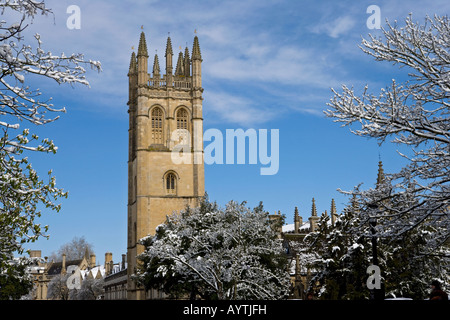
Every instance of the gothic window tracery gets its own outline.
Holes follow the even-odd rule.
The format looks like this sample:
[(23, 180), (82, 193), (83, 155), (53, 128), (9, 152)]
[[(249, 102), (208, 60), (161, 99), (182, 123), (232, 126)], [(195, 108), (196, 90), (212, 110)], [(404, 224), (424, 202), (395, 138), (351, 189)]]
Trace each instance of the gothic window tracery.
[(184, 108), (180, 108), (176, 113), (176, 120), (178, 135), (178, 143), (180, 143), (188, 145), (189, 143), (189, 127), (188, 122), (189, 124), (188, 117), (189, 118), (187, 110)]
[(158, 107), (154, 107), (151, 113), (151, 133), (152, 143), (155, 144), (163, 144), (163, 111)]

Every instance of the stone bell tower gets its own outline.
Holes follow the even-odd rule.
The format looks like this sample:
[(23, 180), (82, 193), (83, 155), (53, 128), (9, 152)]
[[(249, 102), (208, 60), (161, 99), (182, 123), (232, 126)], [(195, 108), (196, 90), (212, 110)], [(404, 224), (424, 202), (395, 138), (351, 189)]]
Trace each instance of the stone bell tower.
[(161, 74), (158, 55), (154, 55), (152, 74), (148, 73), (148, 51), (144, 32), (141, 32), (137, 55), (132, 52), (128, 76), (129, 80), (129, 148), (128, 171), (128, 238), (127, 242), (128, 276), (127, 295), (128, 299), (145, 299), (145, 292), (136, 286), (131, 279), (138, 262), (136, 256), (143, 252), (144, 247), (138, 243), (140, 239), (150, 234), (155, 234), (156, 227), (165, 221), (165, 217), (175, 211), (185, 209), (187, 205), (191, 207), (198, 206), (200, 198), (204, 195), (203, 134), (201, 65), (202, 61), (198, 37), (194, 38), (192, 53), (190, 58), (188, 48), (179, 53), (175, 73), (173, 73), (173, 54), (171, 38), (167, 39), (165, 58), (165, 74)]

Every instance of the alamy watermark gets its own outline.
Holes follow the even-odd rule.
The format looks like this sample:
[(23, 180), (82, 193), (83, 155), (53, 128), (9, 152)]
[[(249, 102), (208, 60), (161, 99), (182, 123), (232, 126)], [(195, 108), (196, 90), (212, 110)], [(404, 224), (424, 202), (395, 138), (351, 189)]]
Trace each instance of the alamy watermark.
[(66, 13), (71, 15), (67, 18), (66, 23), (67, 28), (71, 30), (76, 29), (81, 29), (81, 10), (79, 6), (75, 5), (71, 5), (67, 7), (66, 12)]
[[(173, 164), (200, 164), (204, 162), (206, 164), (260, 164), (264, 166), (260, 168), (260, 175), (276, 175), (279, 169), (279, 129), (270, 129), (270, 144), (269, 141), (269, 133), (268, 129), (248, 129), (245, 131), (242, 129), (226, 129), (225, 136), (219, 129), (207, 129), (203, 135), (203, 141), (191, 140), (190, 131), (182, 129), (177, 129), (172, 132), (171, 141), (176, 142), (172, 150), (171, 157)], [(203, 150), (202, 149), (202, 142), (210, 142)], [(194, 131), (194, 137), (199, 137)], [(191, 148), (191, 141), (193, 142), (193, 148)]]
[(368, 29), (380, 29), (381, 27), (381, 10), (379, 6), (375, 5), (370, 5), (369, 7), (368, 5), (366, 12), (367, 14), (371, 14), (366, 21), (366, 25)]
[(367, 268), (366, 272), (370, 275), (367, 280), (366, 282), (367, 288), (371, 290), (376, 289), (381, 289), (381, 273), (380, 268), (376, 265), (371, 265)]

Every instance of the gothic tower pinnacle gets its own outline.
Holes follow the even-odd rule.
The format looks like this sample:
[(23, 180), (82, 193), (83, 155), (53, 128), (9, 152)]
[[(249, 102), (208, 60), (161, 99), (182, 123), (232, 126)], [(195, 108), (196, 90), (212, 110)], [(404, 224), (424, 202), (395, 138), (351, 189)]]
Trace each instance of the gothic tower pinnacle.
[(310, 223), (310, 228), (311, 232), (314, 232), (316, 230), (317, 226), (317, 222), (319, 219), (319, 217), (317, 215), (317, 211), (315, 203), (315, 199), (313, 197), (312, 202), (312, 204), (311, 215), (309, 219)]
[(378, 188), (384, 182), (385, 178), (383, 167), (382, 161), (380, 159), (378, 166), (378, 170), (376, 186)]
[(336, 221), (337, 212), (336, 208), (335, 201), (333, 198), (331, 204), (331, 208), (330, 212), (332, 225), (334, 226)]
[(141, 32), (140, 37), (137, 56), (137, 60), (138, 80), (138, 86), (142, 86), (146, 84), (148, 80), (148, 55), (146, 41), (144, 32)]
[(155, 78), (159, 78), (160, 73), (160, 69), (158, 56), (159, 55), (155, 54), (153, 66), (153, 77)]

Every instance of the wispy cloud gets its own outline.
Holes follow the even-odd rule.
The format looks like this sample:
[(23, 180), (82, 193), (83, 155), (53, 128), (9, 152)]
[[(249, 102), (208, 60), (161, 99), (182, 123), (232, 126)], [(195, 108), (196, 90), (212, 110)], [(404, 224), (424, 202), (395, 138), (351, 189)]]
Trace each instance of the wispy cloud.
[(236, 124), (242, 127), (250, 127), (255, 125), (259, 125), (277, 117), (277, 112), (274, 110), (269, 108), (258, 106), (255, 101), (248, 98), (218, 91), (205, 92), (204, 96), (207, 102), (204, 106), (208, 108), (205, 112), (209, 122), (213, 124), (218, 124), (224, 121), (230, 123)]
[[(174, 49), (187, 44), (191, 50), (194, 29), (198, 29), (204, 62), (204, 86), (209, 89), (205, 92), (205, 96), (217, 116), (223, 121), (236, 124), (249, 123), (262, 123), (271, 119), (273, 115), (265, 101), (282, 100), (287, 87), (308, 86), (328, 88), (337, 81), (337, 74), (329, 71), (336, 67), (335, 62), (326, 51), (322, 51), (320, 47), (303, 47), (298, 43), (283, 43), (271, 32), (268, 13), (274, 3), (254, 1), (247, 2), (231, 1), (213, 3), (199, 11), (200, 5), (193, 6), (180, 1), (161, 4), (157, 1), (143, 3), (129, 0), (118, 3), (100, 1), (92, 2), (82, 0), (77, 2), (81, 10), (81, 30), (70, 30), (66, 28), (65, 23), (68, 16), (65, 9), (72, 3), (68, 1), (47, 1), (47, 5), (52, 8), (55, 15), (54, 19), (39, 19), (34, 25), (43, 35), (44, 44), (49, 43), (56, 54), (60, 51), (83, 52), (88, 59), (101, 60), (104, 69), (100, 75), (90, 74), (89, 78), (92, 89), (83, 95), (87, 101), (96, 101), (98, 108), (104, 108), (122, 110), (125, 106), (127, 98), (127, 75), (129, 59), (133, 46), (137, 48), (140, 26), (144, 24), (150, 56), (157, 51), (160, 56), (160, 62), (164, 68), (163, 55), (167, 34), (170, 30)], [(123, 13), (128, 6), (138, 7), (131, 16)], [(268, 91), (256, 90), (270, 84), (273, 90)], [(224, 103), (225, 99), (230, 99), (230, 103)], [(149, 21), (149, 11), (153, 18)], [(253, 90), (243, 90), (247, 86)], [(192, 30), (186, 32), (186, 26)]]
[[(365, 26), (366, 5), (352, 6), (349, 1), (312, 5), (291, 1), (241, 1), (235, 0), (193, 3), (182, 1), (151, 1), (124, 0), (119, 2), (78, 0), (77, 4), (81, 9), (82, 28), (78, 30), (68, 30), (65, 25), (68, 15), (65, 9), (74, 2), (66, 0), (46, 0), (47, 5), (53, 9), (55, 17), (36, 19), (34, 26), (43, 36), (44, 45), (49, 44), (58, 51), (84, 52), (88, 59), (101, 60), (104, 72), (99, 75), (89, 74), (92, 89), (85, 94), (85, 99), (98, 102), (97, 108), (123, 111), (127, 98), (127, 70), (132, 46), (137, 47), (141, 24), (146, 32), (151, 64), (153, 54), (158, 52), (162, 69), (164, 69), (164, 53), (166, 39), (169, 31), (175, 48), (187, 45), (191, 49), (195, 28), (199, 37), (202, 51), (205, 100), (213, 109), (215, 114), (223, 121), (236, 124), (248, 121), (259, 123), (270, 121), (272, 114), (268, 101), (277, 101), (281, 114), (287, 110), (310, 112), (324, 104), (321, 95), (329, 95), (329, 89), (358, 79), (358, 75), (349, 62), (349, 56), (361, 59), (360, 53), (356, 46), (360, 40), (360, 36), (369, 32)], [(399, 2), (379, 1), (382, 19), (394, 17), (396, 13), (405, 10)], [(413, 12), (417, 7), (420, 13), (428, 8), (420, 2), (416, 2), (408, 8)], [(440, 6), (449, 7), (445, 1), (438, 1)], [(133, 14), (127, 14), (127, 8), (133, 8)], [(313, 95), (304, 96), (305, 92), (314, 92)], [(224, 103), (225, 99), (230, 99), (230, 103)]]
[[(326, 86), (335, 81), (337, 81), (329, 69), (332, 63), (327, 54), (323, 52), (291, 46), (277, 47), (259, 46), (259, 48), (252, 46), (249, 49), (243, 48), (239, 55), (225, 56), (216, 55), (213, 61), (209, 62), (209, 71), (211, 76), (216, 78), (242, 82), (246, 81), (255, 82), (266, 82), (281, 85), (297, 85)], [(255, 55), (251, 51), (256, 51)]]
[(346, 15), (347, 16), (339, 16), (335, 19), (330, 21), (325, 20), (311, 28), (311, 31), (315, 33), (324, 33), (333, 38), (337, 38), (342, 35), (344, 35), (354, 28), (356, 21), (354, 17)]

